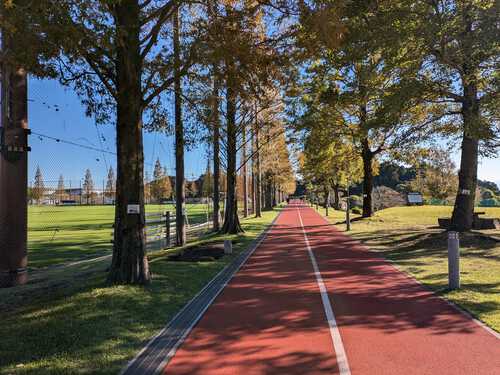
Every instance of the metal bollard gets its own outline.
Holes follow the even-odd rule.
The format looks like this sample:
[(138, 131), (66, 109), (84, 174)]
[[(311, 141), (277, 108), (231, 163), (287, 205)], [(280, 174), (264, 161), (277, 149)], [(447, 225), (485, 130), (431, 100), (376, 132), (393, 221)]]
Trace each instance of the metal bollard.
[(224, 240), (224, 253), (227, 254), (232, 254), (232, 241), (230, 240)]
[(459, 241), (459, 232), (450, 231), (448, 234), (448, 269), (449, 289), (451, 290), (460, 289), (460, 264)]

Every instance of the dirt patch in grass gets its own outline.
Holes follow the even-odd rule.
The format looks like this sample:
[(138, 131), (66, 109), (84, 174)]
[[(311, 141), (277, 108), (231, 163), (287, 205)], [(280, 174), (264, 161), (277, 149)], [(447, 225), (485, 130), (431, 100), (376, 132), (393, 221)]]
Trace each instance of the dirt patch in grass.
[(180, 252), (176, 254), (171, 255), (166, 258), (167, 261), (197, 262), (205, 261), (214, 261), (219, 259), (224, 256), (224, 243), (207, 243), (209, 244), (204, 244), (187, 248)]

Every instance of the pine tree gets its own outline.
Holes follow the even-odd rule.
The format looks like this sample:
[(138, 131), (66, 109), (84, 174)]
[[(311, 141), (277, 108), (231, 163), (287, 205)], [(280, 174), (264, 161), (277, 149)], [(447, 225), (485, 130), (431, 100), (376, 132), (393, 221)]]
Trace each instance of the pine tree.
[(38, 165), (36, 171), (35, 175), (34, 182), (32, 189), (32, 196), (35, 201), (39, 204), (44, 196), (45, 190), (44, 181), (41, 170), (39, 166)]
[(145, 172), (144, 185), (144, 195), (145, 203), (147, 204), (151, 203), (151, 184), (149, 172)]
[(204, 198), (208, 198), (212, 196), (213, 192), (213, 176), (211, 170), (210, 159), (208, 159), (207, 166), (205, 173), (203, 176), (202, 187), (202, 195)]
[(169, 199), (173, 198), (172, 197), (173, 190), (171, 180), (167, 173), (166, 174), (166, 169), (164, 169), (163, 175), (159, 182), (159, 189), (161, 192), (161, 198)]
[(64, 199), (65, 191), (65, 187), (63, 175), (61, 174), (59, 177), (58, 184), (56, 192), (56, 198), (60, 201)]
[(111, 166), (108, 171), (106, 184), (104, 193), (107, 199), (113, 199), (115, 195), (116, 185), (114, 170)]
[(151, 196), (154, 201), (158, 203), (163, 197), (163, 192), (161, 180), (164, 178), (164, 171), (160, 162), (159, 158), (155, 161), (155, 165), (153, 173), (153, 180), (150, 184), (151, 188)]
[(92, 176), (90, 169), (87, 169), (85, 173), (84, 181), (82, 187), (82, 193), (86, 202), (87, 205), (93, 203), (94, 188), (94, 184)]

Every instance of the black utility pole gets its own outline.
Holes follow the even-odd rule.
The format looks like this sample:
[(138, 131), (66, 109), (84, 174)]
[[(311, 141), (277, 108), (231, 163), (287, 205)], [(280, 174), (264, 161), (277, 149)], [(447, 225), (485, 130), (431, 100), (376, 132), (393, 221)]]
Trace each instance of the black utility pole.
[(10, 65), (7, 57), (11, 40), (3, 34), (2, 39), (2, 52), (1, 81), (2, 85), (1, 94), (0, 161), (0, 287), (9, 287), (25, 283), (27, 278), (27, 184), (28, 137), (29, 133), (27, 118), (27, 73), (22, 67)]

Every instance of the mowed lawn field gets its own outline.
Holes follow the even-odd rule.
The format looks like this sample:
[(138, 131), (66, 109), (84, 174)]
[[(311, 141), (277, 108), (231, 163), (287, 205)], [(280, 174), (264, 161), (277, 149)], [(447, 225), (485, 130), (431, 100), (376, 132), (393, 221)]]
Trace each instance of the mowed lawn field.
[[(87, 258), (91, 258), (111, 253), (112, 227), (114, 219), (114, 206), (29, 206), (28, 235), (29, 267), (34, 268), (56, 265)], [(205, 222), (207, 217), (207, 204), (188, 204), (186, 207), (189, 223), (194, 224)], [(146, 213), (163, 213), (169, 210), (174, 218), (176, 208), (172, 205), (146, 205)]]
[[(465, 309), (500, 333), (500, 241), (500, 230), (475, 231), (461, 235), (461, 290), (449, 291), (447, 287), (447, 233), (436, 225), (438, 217), (451, 217), (452, 207), (444, 206), (414, 206), (412, 207), (396, 207), (379, 211), (370, 219), (361, 219), (356, 214), (349, 234), (374, 250), (380, 252), (398, 267), (441, 295)], [(329, 220), (337, 225), (338, 229), (345, 230), (345, 212), (330, 210)], [(483, 217), (500, 217), (500, 208), (486, 208), (480, 207), (475, 210), (486, 213)], [(320, 214), (325, 214), (324, 208), (319, 208)]]
[(172, 249), (149, 252), (150, 267), (154, 281), (146, 287), (134, 286), (107, 286), (106, 281), (106, 269), (109, 265), (109, 259), (83, 264), (71, 265), (66, 268), (51, 268), (41, 271), (42, 276), (26, 285), (0, 290), (0, 329), (2, 336), (0, 343), (0, 375), (25, 375), (82, 374), (115, 375), (142, 348), (146, 341), (160, 331), (170, 319), (222, 269), (250, 245), (255, 238), (266, 229), (278, 213), (278, 209), (264, 212), (262, 217), (242, 219), (241, 223), (245, 232), (238, 235), (209, 234), (189, 244), (191, 246), (211, 242), (221, 243), (224, 239), (231, 239), (234, 245), (232, 254), (213, 261), (183, 262), (168, 261), (167, 256), (182, 249)]

